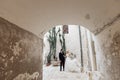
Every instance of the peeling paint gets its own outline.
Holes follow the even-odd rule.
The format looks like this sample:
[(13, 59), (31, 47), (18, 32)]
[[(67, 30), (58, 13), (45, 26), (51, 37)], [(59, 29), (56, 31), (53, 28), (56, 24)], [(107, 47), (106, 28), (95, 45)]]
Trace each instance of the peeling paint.
[(28, 73), (20, 74), (15, 78), (12, 80), (38, 80), (39, 79), (39, 75), (41, 75), (37, 72), (35, 72), (31, 75)]
[(100, 80), (119, 80), (120, 78), (120, 67), (119, 69), (120, 65), (120, 31), (119, 31), (120, 29), (119, 24), (120, 26), (119, 22), (117, 23), (116, 21), (116, 23), (104, 31), (98, 35), (95, 36), (97, 36), (96, 38), (98, 39), (95, 39), (96, 47), (97, 48), (101, 47), (100, 48), (100, 50), (96, 52), (97, 56), (98, 69), (103, 75), (104, 73), (104, 75), (103, 79)]
[(19, 47), (20, 42), (16, 42), (15, 44), (16, 45), (12, 47), (14, 48), (10, 50), (12, 50), (14, 55), (17, 56), (18, 54), (18, 57), (21, 51), (23, 49)]
[(113, 56), (117, 56), (120, 57), (119, 54), (120, 56), (120, 32), (116, 32), (113, 36), (113, 40), (112, 38), (113, 43), (111, 45), (111, 51)]
[[(23, 29), (22, 29), (15, 25), (1, 18), (0, 19), (0, 80), (12, 80), (20, 74), (27, 75), (28, 73), (31, 77), (31, 79), (29, 80), (41, 80), (42, 78), (42, 62), (41, 45), (40, 47), (42, 41), (36, 36), (33, 34)], [(17, 78), (16, 80), (22, 80)], [(37, 73), (35, 72), (38, 71)], [(27, 79), (22, 79), (25, 80)], [(27, 74), (24, 74), (25, 73)]]

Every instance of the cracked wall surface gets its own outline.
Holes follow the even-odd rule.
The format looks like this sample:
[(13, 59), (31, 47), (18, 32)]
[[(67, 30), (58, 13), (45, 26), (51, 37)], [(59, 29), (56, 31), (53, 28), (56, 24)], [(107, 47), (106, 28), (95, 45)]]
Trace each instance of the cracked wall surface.
[(116, 22), (108, 28), (106, 29), (96, 36), (95, 37), (95, 43), (96, 49), (97, 65), (98, 69), (101, 73), (103, 77), (101, 80), (120, 80), (120, 20)]
[(41, 80), (42, 78), (42, 56), (41, 52), (42, 48), (41, 44), (42, 44), (41, 40), (35, 35), (30, 32), (27, 31), (22, 29), (11, 23), (2, 18), (0, 18), (0, 80)]

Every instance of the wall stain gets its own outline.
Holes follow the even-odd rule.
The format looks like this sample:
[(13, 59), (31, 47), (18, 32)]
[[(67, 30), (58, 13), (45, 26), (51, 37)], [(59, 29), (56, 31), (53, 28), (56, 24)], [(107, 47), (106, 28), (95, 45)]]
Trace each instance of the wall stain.
[(116, 32), (113, 36), (111, 47), (111, 51), (113, 56), (117, 56), (120, 57), (120, 32)]
[[(41, 45), (42, 41), (35, 35), (30, 32), (27, 31), (13, 24), (2, 18), (0, 18), (0, 80), (22, 80), (22, 79), (17, 78), (15, 78), (21, 74), (25, 75), (26, 73), (30, 75), (32, 76), (29, 80), (42, 80), (42, 62)], [(37, 71), (37, 78), (32, 77), (33, 74), (34, 76), (36, 73)], [(23, 80), (27, 80), (28, 79), (24, 79)]]
[(85, 17), (85, 19), (89, 20), (91, 18), (90, 15), (91, 14), (86, 14)]

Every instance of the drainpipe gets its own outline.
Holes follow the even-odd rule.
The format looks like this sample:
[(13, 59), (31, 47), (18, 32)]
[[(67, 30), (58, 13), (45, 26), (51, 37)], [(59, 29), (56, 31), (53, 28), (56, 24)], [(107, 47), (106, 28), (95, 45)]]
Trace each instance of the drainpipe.
[(83, 53), (82, 46), (82, 42), (81, 31), (81, 27), (79, 26), (78, 25), (79, 29), (79, 34), (80, 46), (81, 58), (81, 66), (83, 69), (84, 64), (83, 66)]

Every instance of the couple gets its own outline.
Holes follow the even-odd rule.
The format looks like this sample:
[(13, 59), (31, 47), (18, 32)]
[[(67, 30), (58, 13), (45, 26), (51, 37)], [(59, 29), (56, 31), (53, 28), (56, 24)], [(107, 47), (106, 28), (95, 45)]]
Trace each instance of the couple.
[[(63, 67), (63, 72), (65, 70), (71, 72), (79, 72), (80, 70), (80, 64), (76, 58), (76, 55), (72, 54), (73, 53), (66, 52), (66, 56), (62, 49), (61, 48), (61, 50), (59, 54), (60, 66), (60, 70), (61, 72)], [(66, 64), (66, 68), (65, 66)]]

